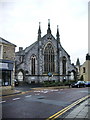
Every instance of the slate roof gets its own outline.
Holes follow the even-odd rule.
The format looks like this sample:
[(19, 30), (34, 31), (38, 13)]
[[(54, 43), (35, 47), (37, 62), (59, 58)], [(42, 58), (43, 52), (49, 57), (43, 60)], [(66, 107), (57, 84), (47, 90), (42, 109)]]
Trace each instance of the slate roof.
[(0, 42), (6, 44), (12, 45), (16, 47), (16, 45), (0, 37)]
[(26, 54), (32, 47), (33, 47), (39, 42), (37, 41), (35, 42), (29, 46), (24, 49), (26, 50), (24, 50)]
[[(23, 50), (21, 50), (25, 53), (23, 54), (28, 53), (29, 50), (37, 44), (38, 44), (38, 41), (35, 42), (29, 46), (27, 47)], [(42, 41), (46, 36), (52, 37), (54, 39), (56, 38), (51, 34), (48, 35), (47, 33), (46, 35), (45, 35), (42, 37), (41, 38)], [(65, 50), (62, 46), (60, 43), (60, 45), (61, 47), (68, 56), (69, 58), (70, 56)], [(19, 50), (18, 52), (15, 53), (18, 54), (19, 54)]]

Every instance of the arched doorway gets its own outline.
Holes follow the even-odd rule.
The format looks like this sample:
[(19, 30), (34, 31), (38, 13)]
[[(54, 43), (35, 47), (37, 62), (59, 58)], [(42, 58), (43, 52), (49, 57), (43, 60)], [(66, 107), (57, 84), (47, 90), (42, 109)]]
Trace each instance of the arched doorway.
[(20, 71), (18, 73), (18, 80), (19, 82), (23, 82), (23, 73), (24, 72)]
[(74, 80), (74, 72), (72, 70), (71, 75), (71, 80)]
[(71, 80), (76, 80), (76, 73), (73, 69), (71, 72)]

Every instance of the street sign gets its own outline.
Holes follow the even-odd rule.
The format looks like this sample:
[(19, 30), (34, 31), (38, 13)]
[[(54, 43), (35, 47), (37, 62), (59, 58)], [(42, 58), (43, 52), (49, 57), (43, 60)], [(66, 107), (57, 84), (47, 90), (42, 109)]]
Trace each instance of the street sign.
[(48, 75), (50, 77), (52, 77), (52, 73), (49, 72)]

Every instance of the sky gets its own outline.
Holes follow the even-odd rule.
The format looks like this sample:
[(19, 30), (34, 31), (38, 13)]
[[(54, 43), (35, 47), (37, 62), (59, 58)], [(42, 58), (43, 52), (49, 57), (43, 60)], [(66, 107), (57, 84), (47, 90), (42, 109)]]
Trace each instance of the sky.
[(0, 0), (0, 37), (1, 37), (16, 45), (16, 50), (17, 52), (19, 47), (23, 47), (24, 49), (36, 41), (37, 41), (38, 31), (39, 26), (39, 22), (41, 22), (41, 32), (42, 32), (41, 36), (45, 35), (47, 32), (48, 23), (48, 19), (50, 19), (50, 25), (53, 36), (56, 38), (56, 35), (57, 25), (59, 25), (60, 39), (61, 44), (70, 56), (71, 60), (71, 64), (72, 63), (76, 64), (76, 61), (78, 57), (82, 65), (85, 61), (86, 54), (88, 53), (88, 0)]

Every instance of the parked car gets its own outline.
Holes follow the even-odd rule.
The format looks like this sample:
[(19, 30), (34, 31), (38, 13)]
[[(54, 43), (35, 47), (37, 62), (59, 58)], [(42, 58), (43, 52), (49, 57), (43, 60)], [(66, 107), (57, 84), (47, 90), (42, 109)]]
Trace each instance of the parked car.
[(17, 79), (14, 80), (14, 85), (17, 86), (19, 85), (19, 83)]
[(85, 87), (86, 86), (84, 81), (78, 81), (75, 83), (71, 84), (71, 87), (77, 87), (77, 88), (81, 87)]
[(85, 81), (85, 83), (86, 87), (90, 87), (90, 81)]

